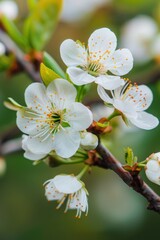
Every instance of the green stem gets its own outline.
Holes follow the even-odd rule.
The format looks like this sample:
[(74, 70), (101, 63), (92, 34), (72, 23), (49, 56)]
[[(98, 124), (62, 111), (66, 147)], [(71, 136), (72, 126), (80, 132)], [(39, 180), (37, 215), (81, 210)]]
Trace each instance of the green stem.
[(113, 118), (117, 116), (121, 115), (120, 110), (119, 112), (116, 108), (113, 113), (108, 117), (107, 118), (108, 122), (109, 121)]
[(87, 172), (90, 167), (89, 165), (86, 165), (82, 170), (76, 177), (78, 178), (76, 179), (81, 179), (83, 175)]
[[(61, 160), (63, 159), (59, 160), (56, 160), (60, 163), (65, 164), (73, 164), (80, 163), (84, 162), (84, 158), (83, 160), (82, 157), (77, 157), (77, 159), (75, 160), (68, 159), (64, 160), (65, 159)], [(78, 159), (79, 158), (81, 159)]]
[(83, 101), (82, 100), (82, 97), (84, 89), (84, 85), (80, 86), (80, 88), (78, 92), (77, 99), (75, 99), (79, 102)]
[(138, 167), (145, 167), (146, 165), (147, 164), (138, 163), (138, 165), (137, 163)]
[(147, 162), (146, 158), (144, 161), (138, 163), (141, 164), (146, 164)]

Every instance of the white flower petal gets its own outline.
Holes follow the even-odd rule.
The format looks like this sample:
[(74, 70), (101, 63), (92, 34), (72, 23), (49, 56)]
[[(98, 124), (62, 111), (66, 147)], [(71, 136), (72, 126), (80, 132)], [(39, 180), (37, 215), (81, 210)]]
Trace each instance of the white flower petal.
[(91, 35), (88, 41), (88, 45), (89, 51), (90, 59), (94, 61), (99, 60), (105, 61), (107, 57), (109, 57), (115, 50), (117, 44), (117, 40), (115, 34), (107, 28), (100, 28), (102, 29), (95, 30)]
[(36, 133), (38, 132), (40, 128), (40, 124), (37, 123), (37, 119), (41, 119), (41, 121), (44, 119), (42, 115), (37, 114), (36, 112), (31, 110), (27, 108), (23, 108), (17, 111), (17, 122), (16, 120), (18, 128), (24, 133), (32, 135), (38, 134)]
[(160, 162), (160, 152), (156, 152), (158, 153), (153, 153), (149, 158)]
[(137, 116), (137, 114), (134, 104), (128, 101), (124, 101), (117, 99), (115, 99), (113, 104), (115, 108), (122, 112), (125, 116), (126, 115), (127, 118), (133, 117), (134, 118), (138, 117)]
[(46, 90), (45, 86), (41, 83), (33, 83), (29, 85), (25, 91), (25, 101), (28, 107), (37, 112), (41, 114), (44, 112), (48, 111), (47, 106), (50, 108), (51, 108), (51, 104), (49, 100), (46, 95)]
[(47, 95), (50, 99), (53, 104), (53, 107), (58, 109), (61, 110), (65, 108), (68, 104), (74, 102), (77, 94), (76, 88), (70, 83), (66, 80), (62, 79), (56, 79), (49, 84), (47, 88)]
[(22, 149), (25, 150), (24, 157), (30, 160), (38, 160), (42, 159), (46, 156), (46, 152), (45, 154), (39, 153), (36, 154), (32, 152), (29, 150), (27, 142), (28, 142), (28, 137), (27, 135), (23, 135), (22, 138), (23, 138), (22, 143)]
[(45, 187), (45, 195), (48, 201), (57, 200), (61, 200), (64, 196), (65, 198), (65, 194), (58, 191), (54, 184), (54, 179), (52, 179), (48, 181), (44, 184), (46, 184)]
[(134, 86), (129, 89), (126, 93), (125, 95), (127, 99), (127, 97), (132, 97), (132, 102), (134, 103), (134, 107), (135, 106), (137, 111), (143, 111), (147, 109), (151, 104), (153, 100), (153, 96), (152, 92), (148, 87), (144, 85), (139, 85), (141, 86)]
[(151, 114), (144, 112), (138, 112), (137, 118), (130, 118), (128, 119), (132, 122), (131, 123), (138, 127), (143, 129), (150, 130), (158, 126), (159, 122), (158, 118), (157, 118)]
[(122, 85), (124, 85), (124, 80), (118, 76), (102, 75), (98, 77), (97, 77), (95, 81), (98, 85), (100, 85), (107, 90), (113, 90), (121, 86)]
[(120, 76), (127, 74), (133, 67), (133, 58), (131, 52), (127, 49), (118, 49), (120, 50), (116, 50), (112, 56), (108, 59), (106, 65), (108, 70), (112, 72), (114, 74)]
[(34, 153), (37, 154), (41, 154), (42, 152), (42, 154), (46, 153), (47, 155), (50, 151), (54, 150), (54, 144), (52, 136), (51, 135), (49, 136), (44, 141), (44, 138), (37, 137), (37, 138), (29, 136), (28, 140), (27, 141), (27, 145), (29, 150)]
[(69, 67), (67, 70), (67, 72), (71, 80), (74, 84), (79, 86), (90, 83), (95, 81), (96, 78), (93, 76), (87, 73), (87, 71), (85, 71), (77, 67)]
[(57, 155), (58, 155), (64, 158), (68, 158), (74, 155), (78, 149), (80, 145), (80, 136), (79, 132), (74, 132), (69, 128), (65, 128), (65, 129), (60, 131), (55, 135), (54, 146)]
[(86, 193), (84, 189), (83, 188), (81, 189), (72, 197), (68, 207), (70, 209), (75, 209), (79, 210), (78, 209), (83, 212), (86, 212), (87, 214), (88, 210), (88, 201)]
[(156, 173), (156, 172), (160, 170), (160, 163), (158, 161), (150, 159), (147, 163), (146, 168), (151, 171)]
[(91, 111), (85, 106), (82, 104), (78, 102), (75, 102), (70, 105), (69, 109), (67, 109), (66, 118), (66, 120), (75, 131), (80, 131), (84, 130), (90, 126), (93, 120), (93, 116)]
[(82, 183), (78, 180), (77, 179), (75, 176), (71, 175), (56, 175), (58, 176), (54, 177), (53, 181), (56, 188), (59, 192), (66, 194), (71, 194), (76, 192), (82, 188)]
[(102, 86), (98, 85), (97, 89), (98, 93), (98, 94), (103, 101), (110, 104), (113, 104), (113, 99), (111, 98), (110, 97)]
[(84, 47), (83, 47), (79, 44), (70, 39), (66, 39), (68, 40), (63, 41), (60, 47), (60, 51), (61, 57), (64, 62), (67, 66), (72, 66), (85, 65), (87, 62), (87, 53)]

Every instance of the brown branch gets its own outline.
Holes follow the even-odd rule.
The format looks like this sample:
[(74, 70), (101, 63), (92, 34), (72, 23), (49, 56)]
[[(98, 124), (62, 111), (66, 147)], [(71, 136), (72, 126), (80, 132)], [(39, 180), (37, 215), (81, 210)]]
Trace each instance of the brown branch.
[(14, 42), (4, 31), (0, 29), (0, 41), (5, 45), (7, 52), (9, 52), (13, 53), (16, 58), (16, 59), (18, 63), (31, 79), (33, 81), (37, 82), (41, 82), (41, 78), (38, 70), (37, 72), (35, 69), (35, 65), (28, 61), (26, 61), (26, 56)]
[(148, 209), (150, 209), (156, 212), (160, 213), (160, 196), (157, 195), (142, 179), (136, 172), (129, 172), (124, 169), (122, 165), (110, 152), (110, 151), (99, 143), (96, 149), (97, 153), (99, 154), (101, 158), (97, 158), (97, 159), (94, 164), (95, 165), (101, 167), (101, 168), (110, 169), (114, 171), (127, 185), (147, 199), (149, 204), (148, 207)]

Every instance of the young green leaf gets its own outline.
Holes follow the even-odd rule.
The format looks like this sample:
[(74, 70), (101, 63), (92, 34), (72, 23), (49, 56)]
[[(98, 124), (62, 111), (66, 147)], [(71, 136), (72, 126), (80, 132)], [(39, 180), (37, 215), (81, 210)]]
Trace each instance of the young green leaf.
[(1, 18), (2, 23), (4, 26), (6, 30), (6, 31), (8, 34), (15, 42), (20, 48), (26, 52), (30, 51), (29, 50), (29, 45), (26, 38), (24, 37), (13, 22), (14, 21), (12, 21), (4, 15), (2, 15)]
[(48, 86), (50, 82), (54, 80), (55, 79), (60, 78), (61, 77), (52, 70), (46, 66), (42, 63), (41, 62), (40, 69), (40, 74), (43, 81), (46, 86)]
[(43, 57), (43, 61), (46, 66), (54, 71), (61, 77), (65, 79), (66, 78), (65, 74), (61, 68), (53, 58), (54, 57), (51, 57), (48, 53), (44, 52)]
[(137, 158), (138, 157), (134, 156), (133, 150), (131, 148), (127, 147), (125, 150), (125, 160), (128, 166), (129, 165), (131, 167), (137, 162)]
[[(32, 48), (39, 51), (42, 50), (45, 45), (50, 38), (56, 25), (61, 8), (62, 4), (62, 0), (38, 0), (35, 7), (33, 7), (33, 11), (31, 11), (31, 13), (24, 26), (24, 33), (26, 36)], [(30, 9), (31, 9), (34, 4), (32, 1), (32, 5)]]

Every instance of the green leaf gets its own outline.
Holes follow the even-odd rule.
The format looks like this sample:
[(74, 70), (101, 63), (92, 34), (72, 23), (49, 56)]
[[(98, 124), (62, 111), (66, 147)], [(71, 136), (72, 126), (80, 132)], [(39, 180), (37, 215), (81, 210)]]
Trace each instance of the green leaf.
[(125, 161), (128, 165), (132, 167), (137, 161), (137, 157), (135, 156), (134, 155), (133, 150), (131, 148), (127, 147), (125, 150)]
[(41, 62), (40, 69), (40, 74), (43, 81), (46, 86), (50, 85), (49, 84), (49, 83), (58, 78), (59, 78), (61, 77), (52, 70), (46, 66), (42, 63)]
[(43, 49), (45, 45), (50, 38), (56, 25), (61, 8), (62, 4), (62, 0), (39, 0), (34, 8), (33, 6), (34, 4), (33, 0), (32, 2), (30, 1), (31, 8), (30, 9), (33, 7), (33, 10), (31, 13), (24, 26), (24, 33), (26, 36), (32, 48), (39, 51)]
[(55, 72), (61, 77), (65, 79), (66, 78), (65, 74), (61, 68), (57, 63), (48, 53), (44, 52), (43, 57), (43, 61), (46, 66), (51, 69)]
[(29, 50), (29, 46), (27, 40), (21, 33), (13, 22), (4, 15), (2, 15), (1, 18), (2, 23), (5, 28), (5, 29), (8, 34), (15, 42), (20, 48), (26, 52), (30, 51)]
[(10, 98), (8, 98), (10, 102), (6, 101), (4, 102), (4, 106), (11, 110), (17, 111), (23, 107), (24, 106), (22, 106), (15, 101), (14, 99)]

